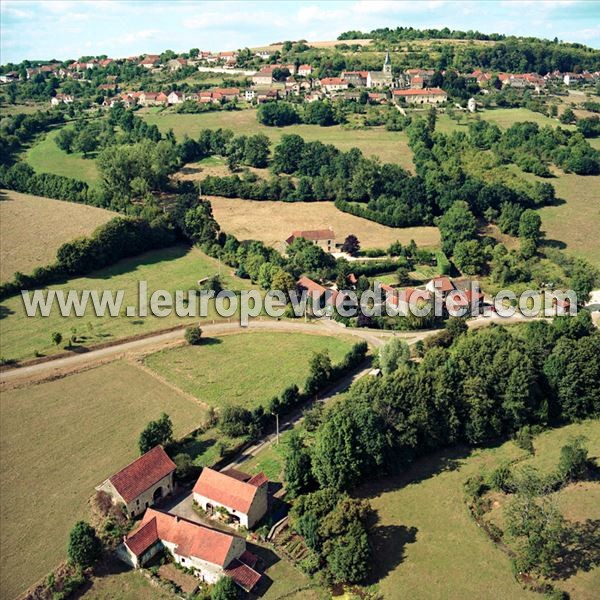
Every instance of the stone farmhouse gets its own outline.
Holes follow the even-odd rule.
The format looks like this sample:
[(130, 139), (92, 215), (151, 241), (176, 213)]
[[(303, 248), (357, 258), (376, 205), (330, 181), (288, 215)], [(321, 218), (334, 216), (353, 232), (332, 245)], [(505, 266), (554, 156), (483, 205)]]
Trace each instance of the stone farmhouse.
[(321, 247), (325, 252), (333, 252), (335, 249), (335, 241), (336, 237), (332, 228), (317, 230), (294, 230), (289, 237), (285, 239), (285, 243), (289, 245), (293, 243), (296, 238), (303, 238)]
[(425, 88), (421, 89), (394, 90), (393, 95), (395, 100), (403, 100), (410, 104), (439, 104), (447, 101), (448, 94), (440, 88)]
[(324, 78), (319, 81), (321, 87), (324, 91), (328, 93), (335, 92), (343, 90), (347, 90), (349, 86), (349, 82), (341, 77), (327, 77), (329, 78)]
[(115, 503), (121, 503), (125, 506), (127, 514), (132, 517), (142, 514), (148, 507), (152, 506), (162, 498), (172, 493), (174, 488), (174, 474), (177, 466), (168, 456), (161, 446), (157, 446), (134, 461), (126, 467), (97, 486), (95, 490), (107, 492)]
[(248, 551), (244, 539), (202, 525), (174, 515), (148, 508), (139, 526), (125, 537), (120, 552), (123, 559), (134, 568), (142, 567), (160, 550), (165, 549), (171, 554), (176, 562), (184, 567), (192, 569), (198, 578), (210, 584), (214, 584), (224, 576), (230, 576), (236, 584), (247, 592), (251, 592), (262, 576), (254, 569), (258, 558)]
[(206, 511), (211, 514), (220, 509), (226, 510), (231, 518), (242, 526), (250, 529), (263, 518), (268, 508), (268, 480), (264, 474), (260, 473), (253, 476), (234, 470), (221, 472), (205, 467), (202, 471), (193, 489), (193, 499)]

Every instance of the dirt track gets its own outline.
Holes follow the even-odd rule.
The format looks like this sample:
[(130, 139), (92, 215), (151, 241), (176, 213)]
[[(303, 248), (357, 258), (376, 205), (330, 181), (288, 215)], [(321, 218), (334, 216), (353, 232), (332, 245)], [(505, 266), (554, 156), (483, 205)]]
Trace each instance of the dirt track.
[[(0, 372), (0, 385), (5, 388), (59, 378), (109, 362), (134, 355), (148, 353), (183, 342), (184, 327), (178, 329), (135, 340), (128, 341), (80, 354), (73, 355), (35, 364), (27, 365)], [(382, 345), (387, 337), (397, 334), (411, 342), (426, 336), (429, 332), (414, 333), (390, 332), (344, 328), (333, 322), (323, 321), (309, 323), (288, 321), (260, 320), (251, 322), (248, 327), (241, 327), (238, 322), (203, 325), (203, 336), (216, 336), (260, 330), (307, 333), (319, 335), (350, 335), (366, 340), (369, 344), (376, 347)]]

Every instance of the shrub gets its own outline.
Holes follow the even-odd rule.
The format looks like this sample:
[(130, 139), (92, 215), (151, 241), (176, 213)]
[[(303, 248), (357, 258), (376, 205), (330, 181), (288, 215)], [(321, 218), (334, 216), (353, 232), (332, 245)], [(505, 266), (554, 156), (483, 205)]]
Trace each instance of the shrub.
[(198, 326), (190, 326), (185, 329), (184, 337), (187, 343), (191, 345), (198, 345), (201, 343), (202, 329)]
[(90, 566), (99, 558), (102, 551), (102, 545), (93, 527), (84, 521), (80, 521), (72, 528), (70, 535), (68, 549), (68, 558), (74, 564), (85, 568)]

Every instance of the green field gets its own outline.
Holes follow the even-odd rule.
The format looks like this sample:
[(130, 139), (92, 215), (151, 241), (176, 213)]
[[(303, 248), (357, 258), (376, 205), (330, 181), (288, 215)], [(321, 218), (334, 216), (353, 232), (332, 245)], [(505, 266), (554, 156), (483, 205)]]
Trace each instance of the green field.
[[(161, 318), (151, 315), (147, 317), (126, 317), (125, 306), (137, 304), (139, 281), (146, 280), (149, 294), (156, 290), (166, 290), (171, 292), (196, 288), (199, 279), (219, 272), (219, 263), (195, 248), (173, 247), (147, 253), (131, 259), (124, 260), (108, 268), (97, 271), (86, 277), (71, 280), (66, 283), (48, 287), (53, 290), (98, 290), (125, 291), (121, 314), (113, 319), (107, 314), (103, 317), (95, 316), (91, 302), (83, 317), (61, 317), (55, 305), (50, 316), (30, 318), (26, 316), (21, 296), (15, 296), (2, 302), (1, 307), (3, 317), (0, 321), (0, 332), (2, 340), (1, 355), (6, 358), (19, 359), (32, 358), (35, 352), (46, 354), (62, 351), (62, 347), (56, 348), (51, 341), (51, 332), (61, 332), (66, 343), (74, 327), (82, 345), (88, 346), (98, 343), (150, 332), (192, 322), (194, 318), (188, 317), (179, 318), (174, 312), (170, 316)], [(230, 274), (229, 268), (222, 267), (223, 288), (233, 290), (249, 289), (251, 284)], [(212, 309), (210, 318), (218, 318)]]
[(327, 349), (334, 364), (339, 362), (352, 345), (350, 338), (329, 337), (309, 334), (252, 332), (242, 334), (223, 336), (201, 346), (183, 346), (158, 352), (147, 357), (145, 364), (179, 388), (206, 403), (218, 408), (228, 404), (240, 405), (250, 409), (260, 405), (266, 406), (272, 397), (281, 393), (286, 387), (295, 383), (301, 388), (308, 374), (308, 362), (313, 352)]
[(555, 127), (559, 126), (567, 129), (574, 130), (576, 126), (570, 125), (563, 125), (557, 120), (525, 108), (497, 108), (481, 110), (474, 115), (463, 112), (456, 111), (456, 115), (462, 115), (459, 123), (452, 119), (446, 114), (438, 114), (436, 125), (436, 131), (446, 134), (455, 131), (467, 131), (469, 123), (479, 119), (496, 123), (500, 127), (506, 129), (518, 122), (530, 121), (537, 123), (540, 127), (549, 125)]
[[(444, 598), (448, 600), (470, 598), (536, 599), (539, 595), (523, 590), (513, 577), (509, 560), (470, 519), (464, 501), (463, 483), (470, 476), (494, 468), (505, 459), (514, 458), (523, 454), (512, 441), (497, 448), (471, 451), (455, 449), (440, 452), (418, 461), (402, 475), (389, 477), (361, 488), (360, 495), (369, 498), (379, 517), (373, 536), (375, 551), (376, 578), (384, 597), (409, 597), (417, 600)], [(600, 423), (596, 421), (566, 427), (545, 433), (535, 440), (536, 458), (531, 462), (537, 466), (554, 465), (561, 447), (571, 435), (587, 434), (591, 456), (597, 456), (600, 451)], [(557, 586), (572, 591), (572, 598), (591, 598), (598, 581), (598, 570), (588, 573), (579, 573), (565, 582), (557, 582)]]
[(326, 144), (332, 144), (344, 151), (357, 147), (368, 157), (372, 155), (379, 156), (383, 162), (397, 163), (408, 169), (413, 169), (412, 152), (408, 147), (406, 135), (402, 132), (391, 132), (379, 127), (368, 129), (345, 129), (341, 126), (322, 127), (315, 125), (295, 125), (282, 128), (268, 127), (257, 122), (255, 109), (235, 111), (222, 111), (198, 114), (178, 114), (170, 112), (150, 112), (140, 113), (148, 123), (157, 125), (163, 134), (171, 128), (180, 140), (184, 134), (196, 139), (202, 129), (230, 128), (238, 135), (245, 134), (264, 133), (276, 144), (283, 134), (298, 134), (308, 141), (320, 141)]
[(99, 185), (100, 177), (94, 158), (83, 158), (82, 153), (66, 153), (57, 146), (54, 140), (60, 129), (54, 129), (41, 138), (26, 152), (25, 160), (39, 173), (51, 173), (84, 181), (91, 185)]
[(181, 435), (199, 426), (206, 419), (206, 411), (197, 403), (179, 395), (166, 385), (128, 363), (117, 362), (51, 382), (3, 392), (0, 407), (0, 423), (2, 460), (0, 469), (3, 485), (0, 501), (3, 557), (1, 590), (3, 598), (12, 598), (45, 574), (65, 557), (68, 532), (76, 520), (87, 517), (89, 512), (87, 501), (94, 493), (94, 487), (138, 456), (137, 436), (149, 420), (155, 419), (164, 411), (172, 417), (176, 436)]

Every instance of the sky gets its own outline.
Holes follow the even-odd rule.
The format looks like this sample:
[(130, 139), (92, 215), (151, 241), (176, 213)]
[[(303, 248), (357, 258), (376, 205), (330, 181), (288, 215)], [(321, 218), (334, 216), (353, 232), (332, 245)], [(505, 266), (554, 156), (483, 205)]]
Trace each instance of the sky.
[(435, 27), (532, 36), (576, 42), (600, 48), (600, 0), (498, 0), (457, 2), (440, 0), (402, 1), (373, 0), (303, 1), (202, 1), (180, 0), (176, 1), (66, 0), (0, 0), (0, 63), (18, 62), (24, 59), (75, 59), (81, 56), (105, 54), (116, 58), (145, 53), (159, 53), (167, 49), (182, 52), (194, 47), (206, 50), (226, 50), (265, 45), (279, 41), (304, 39), (314, 41), (335, 39), (341, 32), (354, 29), (366, 31), (380, 27), (412, 26), (416, 28)]

